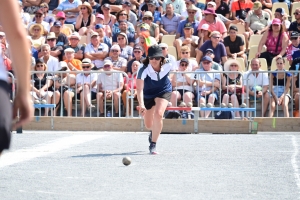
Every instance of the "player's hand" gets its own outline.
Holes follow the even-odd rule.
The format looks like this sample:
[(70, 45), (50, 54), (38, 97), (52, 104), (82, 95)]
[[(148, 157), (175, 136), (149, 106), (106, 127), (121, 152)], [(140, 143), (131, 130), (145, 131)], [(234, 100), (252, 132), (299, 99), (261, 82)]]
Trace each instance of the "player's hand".
[(143, 118), (144, 116), (145, 115), (147, 111), (144, 105), (140, 106), (139, 107), (139, 113)]
[(18, 109), (20, 114), (18, 121), (16, 121), (13, 125), (13, 130), (23, 125), (27, 122), (31, 120), (33, 116), (33, 109), (29, 93), (27, 94), (23, 94), (17, 93), (17, 94), (14, 100), (13, 107), (13, 120), (17, 120), (18, 114)]

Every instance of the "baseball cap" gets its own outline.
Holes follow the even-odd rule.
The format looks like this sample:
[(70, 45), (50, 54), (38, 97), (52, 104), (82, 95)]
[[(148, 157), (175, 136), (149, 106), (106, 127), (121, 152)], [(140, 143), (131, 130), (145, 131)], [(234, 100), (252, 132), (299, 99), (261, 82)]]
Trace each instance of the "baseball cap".
[(280, 13), (282, 15), (286, 14), (285, 13), (285, 12), (284, 8), (278, 8), (274, 11)]
[(112, 66), (114, 64), (109, 60), (104, 60), (104, 65), (108, 65)]
[(257, 1), (253, 3), (253, 10), (259, 10), (257, 9), (262, 8), (262, 6), (261, 2)]
[(203, 24), (201, 27), (202, 30), (209, 30), (209, 25), (207, 24)]
[(281, 25), (281, 20), (276, 18), (274, 20), (273, 18), (272, 25), (274, 24), (277, 25)]
[(104, 15), (103, 14), (99, 14), (99, 12), (96, 16), (96, 18), (99, 18), (104, 19)]
[(295, 31), (293, 31), (292, 33), (291, 31), (290, 37), (293, 38), (298, 38), (299, 37), (299, 33)]
[(238, 31), (238, 28), (236, 26), (232, 25), (233, 26), (230, 26), (229, 30), (233, 30)]
[(139, 45), (135, 45), (133, 49), (134, 50), (138, 50), (143, 51), (143, 48)]
[(168, 45), (165, 43), (161, 43), (160, 42), (159, 47), (164, 48), (168, 48)]
[(104, 28), (105, 27), (101, 24), (96, 24), (95, 26), (95, 30), (96, 29)]
[(106, 3), (102, 5), (102, 7), (110, 9), (110, 5)]
[(184, 26), (184, 28), (193, 28), (193, 27), (192, 23), (186, 23)]
[(57, 26), (61, 27), (62, 26), (61, 22), (57, 21), (55, 21), (53, 25), (53, 26)]
[(67, 37), (72, 38), (76, 38), (80, 40), (81, 38), (81, 37), (78, 32), (73, 32), (72, 34)]
[(64, 50), (64, 52), (68, 52), (75, 53), (75, 50), (72, 48), (68, 48)]
[(65, 13), (61, 11), (60, 11), (56, 14), (56, 18), (64, 18), (65, 20), (66, 16), (65, 18)]
[(205, 56), (200, 60), (203, 61), (207, 61), (212, 62), (212, 61), (211, 57), (207, 56)]
[(207, 48), (209, 49), (206, 49), (205, 53), (209, 52), (214, 53), (213, 49)]
[(180, 60), (180, 63), (184, 62), (188, 64), (189, 64), (189, 60), (185, 58), (184, 58)]
[(91, 34), (91, 38), (94, 36), (98, 36), (100, 35), (96, 32), (92, 32)]
[(116, 45), (116, 44), (112, 46), (110, 50), (119, 50), (120, 51), (121, 50), (119, 45)]
[(44, 12), (43, 14), (42, 10), (38, 9), (40, 10), (35, 11), (35, 14), (42, 14), (43, 16)]
[(121, 4), (124, 5), (125, 5), (130, 7), (131, 5), (131, 3), (127, 1), (126, 1)]
[(207, 3), (207, 5), (211, 5), (215, 7), (216, 7), (216, 3), (212, 1), (211, 1)]
[(147, 2), (147, 4), (151, 4), (155, 6), (156, 6), (156, 2), (153, 0), (149, 0), (149, 2)]

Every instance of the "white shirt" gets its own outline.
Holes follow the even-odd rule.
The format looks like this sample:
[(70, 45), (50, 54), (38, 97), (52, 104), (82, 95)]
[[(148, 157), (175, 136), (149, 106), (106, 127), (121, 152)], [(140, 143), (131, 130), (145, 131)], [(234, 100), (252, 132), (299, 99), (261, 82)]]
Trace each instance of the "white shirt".
[[(54, 72), (59, 70), (59, 60), (56, 58), (50, 55), (48, 60), (46, 64), (47, 64), (47, 72), (51, 72), (51, 74), (54, 70)], [(44, 57), (40, 58), (43, 59), (43, 58)]]
[[(48, 22), (42, 21), (41, 25), (43, 25), (44, 29), (49, 32), (50, 32), (50, 26)], [(36, 22), (32, 22), (28, 24), (28, 31), (32, 25), (36, 24)]]
[[(87, 76), (83, 74), (85, 73), (79, 73), (81, 74), (77, 74), (76, 77), (76, 84), (81, 84), (81, 85), (85, 83), (91, 84), (92, 82), (97, 80), (97, 75), (96, 73), (92, 73)], [(91, 91), (96, 92), (97, 87), (96, 83), (91, 90)]]
[[(209, 73), (212, 72), (218, 72), (218, 71), (211, 69), (210, 71), (206, 71), (203, 69), (198, 69), (194, 71), (197, 72), (204, 72), (206, 73), (191, 74), (190, 78), (193, 80), (200, 80), (206, 82), (204, 81), (210, 82), (214, 82), (216, 80), (220, 80), (220, 73)], [(199, 93), (201, 91), (208, 91), (212, 89), (212, 86), (206, 86), (204, 83), (200, 89), (197, 85)]]
[[(195, 67), (198, 67), (199, 66), (196, 60), (192, 59), (189, 59), (189, 64), (187, 68), (188, 71), (193, 71), (194, 66)], [(176, 70), (180, 69), (179, 68), (180, 62), (180, 60), (176, 62)]]
[[(175, 74), (176, 80), (176, 82), (187, 82), (186, 78), (185, 78), (184, 74), (178, 73), (180, 74)], [(189, 91), (193, 91), (193, 87), (190, 85), (187, 85), (183, 86), (178, 86), (176, 87), (175, 85), (174, 89), (179, 90), (177, 89), (181, 89)], [(188, 73), (187, 75), (189, 75)]]
[[(202, 10), (198, 8), (197, 7), (197, 11), (195, 15), (195, 19), (199, 21), (203, 20), (202, 19)], [(181, 13), (180, 13), (183, 18), (186, 19), (188, 17), (188, 13), (186, 9), (185, 11), (184, 11)]]
[(109, 75), (104, 73), (101, 73), (98, 75), (97, 84), (102, 84), (102, 89), (105, 90), (111, 90), (109, 91), (116, 90), (118, 88), (120, 83), (123, 83), (124, 80), (123, 79), (122, 73), (119, 72), (115, 70), (113, 70), (111, 71), (115, 73), (113, 73)]
[[(100, 43), (98, 47), (96, 49), (91, 43), (89, 44), (85, 47), (85, 53), (91, 53), (104, 52), (108, 53), (109, 49), (108, 45), (107, 45), (104, 43)], [(92, 60), (92, 63), (98, 68), (102, 68), (104, 63), (103, 60)]]
[[(256, 77), (254, 72), (253, 74), (251, 70), (244, 73), (244, 75), (243, 84), (251, 89), (256, 86), (265, 86), (269, 85), (269, 81), (268, 74), (266, 73), (258, 73), (258, 76)], [(263, 70), (258, 70), (261, 71)], [(247, 80), (248, 78), (248, 82)]]
[(185, 1), (183, 0), (176, 0), (173, 2), (170, 0), (164, 0), (163, 3), (163, 10), (166, 11), (166, 5), (168, 4), (172, 4), (174, 9), (174, 12), (180, 14), (185, 10), (186, 10), (186, 8)]

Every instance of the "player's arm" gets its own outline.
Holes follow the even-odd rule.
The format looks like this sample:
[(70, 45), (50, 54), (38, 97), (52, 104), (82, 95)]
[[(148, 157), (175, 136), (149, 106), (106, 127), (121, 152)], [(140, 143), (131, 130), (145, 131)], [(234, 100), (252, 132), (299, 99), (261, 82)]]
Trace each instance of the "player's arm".
[[(20, 109), (21, 117), (19, 121), (15, 126), (20, 126), (29, 120), (33, 113), (32, 106), (30, 102), (30, 96), (28, 91), (30, 91), (30, 80), (27, 78), (30, 77), (30, 69), (31, 57), (29, 54), (29, 45), (25, 30), (20, 18), (19, 11), (19, 6), (17, 5), (17, 1), (0, 1), (0, 23), (4, 29), (8, 40), (10, 45), (11, 57), (14, 64), (14, 71), (16, 75), (17, 79), (17, 95), (15, 99), (13, 116), (16, 117), (18, 107)], [(8, 13), (10, 17), (7, 17)]]

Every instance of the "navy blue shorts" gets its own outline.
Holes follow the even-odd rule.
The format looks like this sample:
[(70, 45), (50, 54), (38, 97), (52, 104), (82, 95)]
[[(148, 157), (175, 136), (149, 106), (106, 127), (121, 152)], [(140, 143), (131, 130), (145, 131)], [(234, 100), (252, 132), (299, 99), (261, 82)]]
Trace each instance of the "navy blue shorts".
[(159, 98), (166, 99), (168, 101), (170, 101), (172, 92), (169, 92), (165, 93), (161, 95), (154, 98), (149, 99), (145, 99), (144, 97), (144, 104), (146, 109), (149, 110), (154, 106), (155, 106), (156, 102), (155, 104), (155, 98)]

